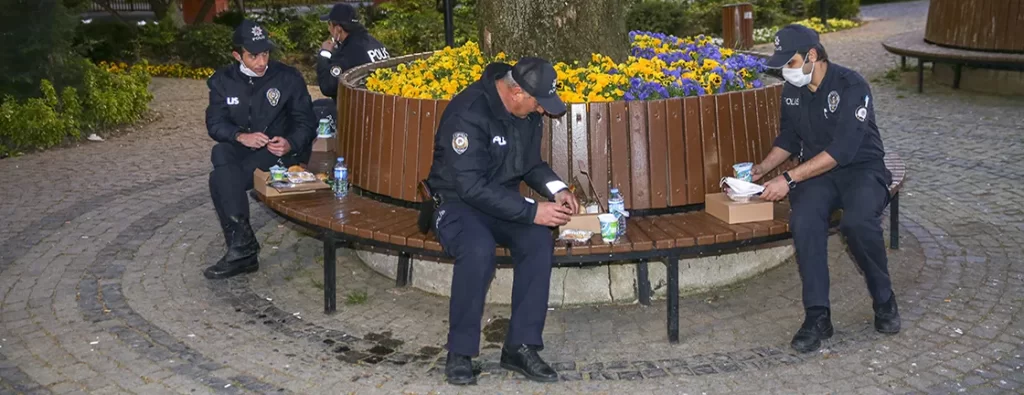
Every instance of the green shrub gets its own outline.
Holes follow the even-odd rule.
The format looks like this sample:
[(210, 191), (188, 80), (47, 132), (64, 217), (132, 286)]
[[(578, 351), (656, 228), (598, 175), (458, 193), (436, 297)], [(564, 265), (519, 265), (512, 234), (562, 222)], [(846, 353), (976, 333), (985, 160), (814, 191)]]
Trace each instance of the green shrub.
[(147, 109), (153, 95), (147, 90), (151, 78), (139, 67), (134, 67), (123, 73), (110, 73), (93, 64), (89, 63), (86, 69), (81, 97), (84, 111), (82, 122), (83, 126), (90, 129), (99, 129), (137, 122)]
[(177, 53), (180, 59), (196, 67), (208, 67), (215, 68), (223, 66), (233, 61), (231, 54), (233, 29), (220, 24), (205, 23), (187, 27), (178, 40)]
[(111, 127), (138, 121), (147, 109), (152, 96), (148, 90), (150, 78), (138, 67), (124, 73), (110, 73), (85, 60), (78, 60), (84, 71), (80, 90), (69, 86), (63, 88), (59, 97), (53, 84), (47, 78), (40, 81), (40, 96), (19, 100), (7, 94), (0, 105), (0, 157), (35, 149), (45, 149), (61, 143), (67, 139), (79, 139), (83, 131)]
[(648, 31), (683, 36), (691, 35), (687, 31), (693, 25), (685, 4), (677, 1), (661, 0), (644, 0), (630, 7), (627, 13), (627, 29), (632, 30)]
[(245, 16), (243, 13), (237, 10), (227, 10), (218, 14), (213, 18), (213, 22), (215, 23), (224, 25), (232, 29), (236, 28), (243, 20)]
[[(834, 18), (851, 19), (859, 17), (860, 0), (829, 0), (826, 2), (827, 18)], [(820, 17), (820, 0), (805, 0), (805, 16), (810, 17)]]
[(58, 100), (56, 91), (50, 81), (44, 79), (40, 84), (41, 97), (27, 99), (20, 102), (10, 96), (5, 97), (0, 108), (0, 158), (30, 149), (51, 147), (60, 143), (67, 137), (78, 137), (78, 129), (75, 116), (67, 116), (73, 111), (82, 111), (78, 106), (74, 88), (66, 88), (60, 97), (70, 102), (68, 114), (64, 113), (63, 100)]
[(88, 24), (82, 23), (77, 26), (74, 44), (76, 51), (82, 55), (95, 61), (119, 61), (134, 62), (140, 59), (141, 47), (139, 37), (139, 27), (115, 21), (108, 22), (94, 21)]
[(158, 60), (169, 61), (175, 58), (175, 46), (181, 33), (175, 25), (169, 14), (164, 19), (156, 23), (149, 23), (139, 29), (139, 41), (141, 48), (141, 54), (143, 58), (151, 60)]
[(39, 96), (40, 80), (47, 79), (60, 83), (55, 76), (68, 74), (61, 71), (76, 57), (71, 49), (75, 26), (80, 22), (75, 16), (65, 8), (63, 2), (55, 0), (2, 0), (0, 4), (3, 10), (0, 14), (0, 42), (4, 48), (0, 52), (0, 97), (9, 95), (17, 99)]
[[(387, 16), (375, 22), (370, 32), (387, 47), (390, 55), (395, 56), (441, 49), (446, 45), (444, 34), (444, 14), (438, 9), (436, 0), (402, 0), (386, 2), (380, 5), (381, 12)], [(476, 24), (476, 0), (460, 0), (453, 11), (454, 31), (454, 45), (459, 46), (470, 40), (476, 40), (477, 35)]]

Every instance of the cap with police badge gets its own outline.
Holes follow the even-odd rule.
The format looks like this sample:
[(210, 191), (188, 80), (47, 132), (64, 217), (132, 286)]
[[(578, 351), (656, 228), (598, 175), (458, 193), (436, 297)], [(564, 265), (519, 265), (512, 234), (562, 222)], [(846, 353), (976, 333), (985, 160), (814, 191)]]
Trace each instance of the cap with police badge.
[(255, 22), (250, 20), (243, 20), (235, 30), (233, 36), (233, 45), (242, 47), (250, 53), (257, 54), (270, 51), (275, 47), (273, 42), (269, 38), (268, 32)]
[(342, 26), (353, 26), (362, 27), (361, 23), (359, 19), (357, 10), (352, 5), (344, 3), (338, 3), (332, 7), (328, 14), (322, 15), (320, 18), (321, 21), (329, 21)]
[(766, 64), (767, 67), (775, 69), (781, 68), (787, 64), (795, 54), (807, 51), (819, 43), (819, 37), (817, 32), (805, 26), (795, 24), (791, 24), (782, 28), (776, 33), (774, 42), (775, 46), (774, 53), (769, 59)]
[(559, 115), (565, 113), (566, 107), (557, 93), (557, 74), (550, 62), (540, 58), (532, 57), (524, 57), (518, 61), (512, 69), (512, 77), (520, 86), (523, 90), (535, 98), (545, 112), (554, 115)]

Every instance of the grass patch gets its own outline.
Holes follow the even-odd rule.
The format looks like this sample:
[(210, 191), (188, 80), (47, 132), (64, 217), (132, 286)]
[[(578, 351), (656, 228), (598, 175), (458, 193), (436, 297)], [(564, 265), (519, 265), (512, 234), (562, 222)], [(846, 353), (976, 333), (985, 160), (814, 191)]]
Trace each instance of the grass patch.
[(368, 297), (366, 291), (358, 290), (348, 292), (346, 295), (346, 305), (359, 305), (367, 303)]

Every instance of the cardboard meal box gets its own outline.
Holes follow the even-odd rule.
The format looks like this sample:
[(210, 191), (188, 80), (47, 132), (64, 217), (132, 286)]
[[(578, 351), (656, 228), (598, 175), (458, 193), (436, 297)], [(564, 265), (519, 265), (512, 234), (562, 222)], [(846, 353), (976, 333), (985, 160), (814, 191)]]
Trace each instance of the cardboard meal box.
[(729, 224), (737, 224), (773, 220), (774, 214), (774, 203), (755, 197), (748, 202), (736, 202), (732, 200), (724, 193), (717, 193), (715, 194), (707, 194), (705, 198), (705, 211), (709, 214)]
[(256, 168), (253, 175), (254, 179), (254, 189), (263, 196), (270, 198), (284, 196), (292, 196), (300, 194), (311, 193), (319, 190), (330, 189), (330, 186), (324, 182), (319, 180), (311, 182), (296, 184), (294, 187), (278, 189), (268, 185), (270, 178), (270, 173)]
[(334, 152), (337, 141), (335, 136), (328, 137), (318, 137), (314, 140), (312, 150), (314, 152)]
[[(565, 225), (559, 227), (558, 231), (561, 232), (566, 229), (589, 231), (600, 235), (600, 224), (598, 218), (600, 214), (605, 212), (604, 205), (600, 203), (600, 198), (596, 191), (587, 192), (587, 188), (582, 187), (583, 184), (579, 181), (579, 177), (587, 177), (581, 175), (576, 178), (571, 186), (571, 191), (576, 196), (580, 206), (580, 212), (572, 215), (570, 221)], [(584, 211), (588, 204), (597, 204), (598, 208), (596, 213), (587, 213)]]

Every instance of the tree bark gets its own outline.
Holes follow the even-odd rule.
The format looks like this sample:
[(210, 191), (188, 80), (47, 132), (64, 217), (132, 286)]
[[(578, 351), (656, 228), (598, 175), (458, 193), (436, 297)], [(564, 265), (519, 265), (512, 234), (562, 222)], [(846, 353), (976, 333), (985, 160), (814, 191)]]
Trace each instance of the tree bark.
[(631, 0), (478, 0), (477, 9), (480, 47), (489, 56), (503, 51), (513, 59), (525, 56), (538, 56), (554, 62), (563, 61), (569, 62), (577, 60), (583, 63), (589, 62), (592, 52), (607, 55), (618, 61), (624, 60), (628, 54), (628, 32), (626, 24), (626, 10)]

